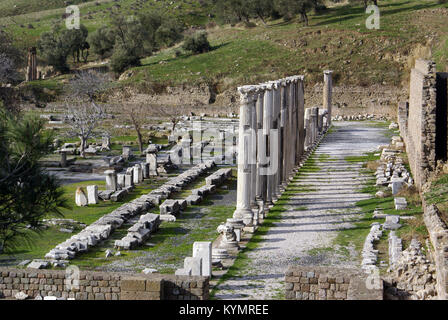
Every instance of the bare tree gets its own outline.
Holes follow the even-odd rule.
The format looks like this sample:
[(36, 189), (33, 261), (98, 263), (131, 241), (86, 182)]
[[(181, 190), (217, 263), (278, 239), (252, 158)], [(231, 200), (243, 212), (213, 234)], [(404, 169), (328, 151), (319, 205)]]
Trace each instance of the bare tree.
[(75, 79), (72, 79), (68, 85), (68, 93), (73, 96), (77, 97), (81, 97), (88, 100), (90, 102), (95, 103), (95, 101), (97, 94), (106, 89), (108, 86), (109, 79), (108, 79), (107, 75), (100, 73), (92, 71), (81, 71), (75, 75)]
[(142, 126), (148, 115), (147, 108), (146, 108), (142, 105), (134, 105), (127, 109), (129, 116), (129, 118), (133, 125), (136, 132), (138, 141), (139, 147), (140, 152), (143, 152), (143, 139)]
[(169, 119), (172, 125), (171, 130), (171, 134), (174, 134), (175, 129), (177, 125), (188, 110), (189, 109), (185, 106), (177, 106), (173, 107), (161, 106), (153, 106), (152, 108), (152, 112), (156, 115), (160, 117), (164, 117)]
[(82, 157), (85, 157), (85, 151), (88, 139), (92, 137), (96, 134), (95, 129), (97, 129), (105, 117), (105, 113), (102, 107), (94, 103), (79, 99), (76, 99), (72, 97), (67, 97), (65, 103), (66, 115), (66, 122), (70, 127), (67, 133), (70, 136), (77, 136), (80, 140), (80, 153)]
[(95, 129), (98, 128), (105, 116), (104, 108), (95, 101), (98, 94), (107, 87), (107, 79), (105, 75), (94, 72), (89, 72), (85, 71), (77, 74), (73, 80), (68, 85), (68, 95), (65, 100), (66, 118), (70, 128), (68, 134), (71, 136), (77, 136), (80, 140), (81, 144), (80, 149), (81, 156), (85, 158), (85, 151), (88, 139), (96, 134)]

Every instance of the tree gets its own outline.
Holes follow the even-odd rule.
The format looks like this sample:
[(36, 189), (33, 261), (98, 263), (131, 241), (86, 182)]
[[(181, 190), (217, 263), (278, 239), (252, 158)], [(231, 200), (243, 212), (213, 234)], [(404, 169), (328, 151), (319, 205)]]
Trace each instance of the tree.
[(273, 1), (271, 0), (250, 0), (246, 3), (248, 4), (250, 13), (255, 16), (259, 18), (265, 25), (266, 23), (266, 19), (269, 17), (273, 16), (274, 12), (274, 8)]
[(285, 18), (292, 18), (291, 14), (292, 15), (300, 14), (302, 22), (307, 26), (308, 24), (308, 13), (312, 10), (317, 8), (322, 5), (322, 0), (276, 0), (275, 4), (276, 8), (281, 15)]
[(70, 53), (72, 54), (73, 59), (73, 63), (80, 62), (80, 56), (85, 56), (85, 51), (90, 48), (89, 44), (87, 43), (88, 31), (85, 26), (81, 24), (79, 29), (65, 29), (61, 32), (60, 36), (62, 40), (66, 42), (70, 49)]
[(127, 110), (129, 115), (129, 119), (134, 127), (135, 130), (137, 135), (137, 138), (139, 146), (139, 151), (143, 153), (143, 139), (142, 126), (144, 123), (146, 119), (147, 113), (147, 108), (144, 107), (146, 106), (140, 105), (132, 105), (134, 106), (130, 106)]
[(88, 32), (87, 28), (82, 24), (79, 29), (66, 29), (59, 25), (55, 27), (49, 32), (43, 32), (38, 42), (38, 47), (43, 57), (49, 65), (53, 66), (57, 71), (64, 72), (70, 71), (67, 62), (67, 57), (71, 54), (73, 58), (73, 62), (80, 62), (80, 56), (82, 56), (85, 62), (87, 61), (88, 53), (90, 46), (87, 42)]
[(209, 42), (207, 38), (207, 33), (205, 32), (198, 32), (193, 35), (186, 38), (183, 47), (184, 50), (193, 52), (194, 54), (198, 54), (210, 51), (211, 47)]
[(96, 134), (95, 130), (98, 128), (105, 116), (104, 108), (96, 103), (95, 99), (98, 93), (107, 88), (107, 81), (105, 76), (95, 72), (81, 72), (68, 84), (68, 94), (65, 100), (65, 111), (67, 122), (70, 128), (67, 135), (79, 137), (80, 141), (80, 152), (82, 157), (85, 157), (85, 151), (88, 139)]
[(113, 32), (106, 26), (102, 26), (90, 35), (88, 41), (92, 49), (93, 53), (97, 54), (102, 59), (106, 58), (111, 56), (113, 48), (115, 44), (115, 36)]
[(13, 247), (16, 241), (25, 239), (30, 235), (30, 231), (40, 232), (43, 227), (42, 219), (48, 214), (54, 214), (61, 215), (60, 207), (68, 207), (57, 179), (44, 170), (39, 164), (39, 160), (52, 151), (54, 137), (52, 133), (45, 130), (44, 123), (41, 119), (29, 116), (23, 117), (15, 116), (2, 109), (0, 117), (0, 253), (2, 247)]
[(113, 52), (110, 63), (111, 69), (116, 73), (122, 73), (127, 69), (131, 67), (140, 66), (141, 64), (140, 57), (137, 53), (135, 49), (129, 49), (121, 45), (116, 45)]
[(23, 63), (23, 53), (14, 46), (12, 38), (7, 33), (0, 31), (0, 83), (5, 83), (18, 81), (20, 78), (20, 74), (16, 71)]
[(13, 60), (8, 55), (4, 53), (0, 53), (0, 83), (7, 83), (11, 81), (15, 81), (19, 79), (19, 75), (17, 71)]
[(57, 71), (62, 72), (66, 72), (70, 69), (67, 64), (67, 58), (70, 53), (72, 49), (71, 44), (65, 40), (61, 35), (62, 31), (60, 26), (56, 26), (49, 32), (43, 32), (38, 42), (38, 48), (41, 54), (44, 59), (49, 65), (54, 67)]

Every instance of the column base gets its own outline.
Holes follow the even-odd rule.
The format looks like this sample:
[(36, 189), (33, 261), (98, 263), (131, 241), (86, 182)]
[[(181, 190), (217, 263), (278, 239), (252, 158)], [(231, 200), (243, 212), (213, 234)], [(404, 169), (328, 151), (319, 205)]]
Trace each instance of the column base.
[(234, 219), (244, 219), (242, 218), (246, 215), (251, 215), (253, 214), (251, 209), (238, 209), (234, 211), (233, 216)]
[(243, 229), (244, 232), (250, 233), (252, 234), (256, 232), (254, 231), (256, 231), (258, 227), (253, 225), (251, 226), (245, 226)]

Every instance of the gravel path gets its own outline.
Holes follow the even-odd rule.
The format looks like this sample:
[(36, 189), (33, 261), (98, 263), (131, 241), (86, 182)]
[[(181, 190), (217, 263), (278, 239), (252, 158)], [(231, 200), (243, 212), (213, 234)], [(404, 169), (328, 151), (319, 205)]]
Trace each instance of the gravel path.
[(217, 286), (216, 299), (275, 299), (280, 297), (284, 290), (284, 273), (290, 264), (355, 266), (359, 265), (359, 256), (353, 247), (341, 248), (333, 246), (333, 241), (339, 230), (352, 227), (352, 220), (361, 214), (360, 209), (355, 206), (356, 201), (368, 198), (368, 194), (360, 193), (360, 189), (366, 177), (360, 172), (361, 164), (343, 160), (348, 156), (362, 156), (365, 152), (374, 151), (379, 145), (387, 143), (388, 139), (383, 134), (383, 129), (360, 122), (336, 122), (333, 131), (326, 136), (314, 154), (315, 163), (320, 170), (303, 174), (289, 186), (301, 188), (309, 192), (299, 191), (291, 197), (280, 219), (264, 237), (258, 248), (248, 253), (248, 264), (234, 277)]

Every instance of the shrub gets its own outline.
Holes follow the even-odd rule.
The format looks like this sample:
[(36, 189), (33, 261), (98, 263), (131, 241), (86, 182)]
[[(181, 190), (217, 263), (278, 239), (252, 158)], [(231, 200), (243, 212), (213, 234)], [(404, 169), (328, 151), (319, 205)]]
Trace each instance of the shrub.
[(187, 37), (184, 42), (183, 47), (184, 50), (192, 52), (195, 54), (198, 54), (210, 51), (211, 47), (207, 37), (207, 33), (205, 32), (199, 32), (191, 36)]
[(120, 45), (115, 46), (113, 54), (111, 57), (110, 65), (113, 71), (117, 73), (122, 73), (127, 69), (131, 67), (138, 66), (140, 65), (140, 57), (132, 50), (126, 48)]

